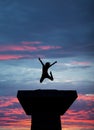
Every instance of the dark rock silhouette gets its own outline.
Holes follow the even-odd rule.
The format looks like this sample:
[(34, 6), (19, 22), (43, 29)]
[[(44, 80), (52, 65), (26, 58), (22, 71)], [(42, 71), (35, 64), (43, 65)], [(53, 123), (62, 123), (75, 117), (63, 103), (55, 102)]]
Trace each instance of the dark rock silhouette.
[(53, 65), (58, 62), (56, 60), (54, 63), (50, 64), (50, 62), (46, 62), (45, 65), (39, 57), (39, 61), (41, 62), (42, 66), (42, 75), (40, 79), (40, 83), (42, 83), (45, 78), (47, 78), (53, 81), (54, 79), (52, 73), (51, 71), (49, 76), (48, 72), (48, 69)]
[(25, 90), (19, 90), (17, 94), (17, 97), (19, 101), (27, 115), (32, 115), (32, 121), (31, 130), (61, 130), (61, 126), (60, 115), (63, 115), (72, 104), (75, 100), (77, 97), (77, 92), (72, 90), (67, 91), (55, 90), (31, 90), (33, 91)]

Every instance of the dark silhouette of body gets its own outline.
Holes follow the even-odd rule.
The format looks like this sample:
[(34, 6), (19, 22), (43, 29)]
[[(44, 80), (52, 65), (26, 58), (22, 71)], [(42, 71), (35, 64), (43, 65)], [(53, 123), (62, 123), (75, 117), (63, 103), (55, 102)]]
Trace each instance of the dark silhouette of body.
[(42, 75), (40, 79), (40, 83), (42, 83), (45, 78), (47, 78), (53, 81), (53, 76), (51, 71), (49, 76), (48, 72), (48, 69), (53, 65), (58, 62), (56, 60), (54, 63), (50, 64), (50, 62), (46, 62), (45, 65), (39, 57), (39, 61), (41, 62), (42, 66)]

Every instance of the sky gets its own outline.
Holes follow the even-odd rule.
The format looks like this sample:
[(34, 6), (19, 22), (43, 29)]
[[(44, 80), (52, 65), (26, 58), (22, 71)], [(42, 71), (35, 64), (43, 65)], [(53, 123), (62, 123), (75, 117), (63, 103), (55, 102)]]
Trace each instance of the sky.
[[(61, 122), (63, 130), (94, 130), (94, 67), (94, 15), (93, 17), (94, 7), (93, 9), (94, 1), (92, 0), (30, 0), (0, 0), (0, 130), (30, 130), (31, 117), (26, 115), (24, 111), (19, 103), (17, 99), (17, 90), (28, 90), (45, 89), (68, 90), (76, 90), (78, 94), (78, 98), (77, 99), (63, 116), (61, 116)], [(51, 71), (54, 77), (54, 81), (52, 81), (45, 79), (42, 84), (39, 82), (41, 75), (41, 65), (38, 59), (40, 57), (44, 63), (58, 61), (55, 65), (50, 68), (49, 72)]]

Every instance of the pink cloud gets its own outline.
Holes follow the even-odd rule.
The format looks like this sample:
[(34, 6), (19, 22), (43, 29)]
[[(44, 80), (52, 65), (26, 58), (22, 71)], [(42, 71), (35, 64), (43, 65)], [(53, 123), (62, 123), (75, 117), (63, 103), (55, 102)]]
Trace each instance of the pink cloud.
[(73, 107), (70, 107), (66, 113), (65, 112), (64, 116), (61, 116), (61, 120), (62, 124), (63, 127), (67, 127), (72, 125), (72, 129), (74, 127), (79, 128), (79, 127), (84, 130), (85, 128), (90, 129), (92, 129), (93, 128), (94, 120), (93, 116), (94, 110), (93, 106), (94, 102), (94, 95), (84, 95), (80, 94), (80, 96), (79, 94), (76, 103), (77, 101), (77, 105), (75, 104), (73, 104), (76, 109), (73, 109)]
[[(70, 109), (62, 116), (61, 115), (61, 119), (62, 127), (68, 127), (66, 128), (73, 127), (71, 128), (75, 127), (78, 128), (76, 127), (80, 128), (84, 128), (85, 130), (85, 127), (89, 128), (93, 128), (94, 120), (93, 119), (89, 119), (88, 117), (90, 113), (90, 111), (87, 111), (83, 110), (77, 111)], [(91, 113), (92, 115), (92, 112)]]
[(4, 97), (5, 96), (1, 97), (0, 98), (0, 115), (4, 114), (2, 115), (4, 116), (0, 116), (0, 126), (8, 128), (12, 128), (16, 126), (17, 127), (27, 127), (28, 125), (28, 128), (31, 122), (30, 117), (27, 116), (24, 111), (21, 107), (17, 99), (18, 98), (12, 97), (8, 97), (10, 96)]
[(59, 49), (63, 47), (57, 46), (39, 46), (39, 49), (44, 50), (48, 50), (55, 49)]
[(37, 47), (33, 46), (24, 46), (24, 51), (37, 51), (39, 49)]
[(7, 60), (20, 59), (25, 58), (29, 59), (38, 57), (45, 58), (45, 56), (40, 54), (39, 56), (39, 54), (33, 55), (15, 55), (11, 54), (13, 55), (6, 54), (2, 54), (2, 56), (0, 53), (0, 60)]
[(8, 54), (4, 55), (0, 54), (0, 60), (6, 60), (15, 59), (19, 59), (24, 57), (25, 56), (19, 55), (6, 55)]
[(25, 49), (23, 47), (16, 45), (10, 45), (8, 46), (0, 46), (0, 51), (23, 51)]
[(91, 65), (91, 63), (87, 61), (80, 62), (76, 61), (74, 61), (70, 64), (74, 65), (78, 65), (85, 66)]
[(84, 100), (82, 101), (94, 101), (94, 94), (88, 94), (82, 95), (84, 94), (79, 94), (78, 96), (78, 100), (80, 101)]
[(30, 42), (26, 41), (22, 41), (24, 42), (20, 42), (24, 45), (30, 45), (41, 44), (43, 42), (38, 41), (34, 41)]
[[(35, 52), (42, 51), (40, 52), (44, 51), (48, 51), (51, 50), (49, 51), (59, 49), (63, 48), (60, 46), (53, 46), (47, 45), (49, 46), (45, 45), (41, 46), (42, 45), (39, 45), (43, 43), (39, 41), (33, 41), (35, 42), (30, 41), (32, 42), (24, 41), (26, 42), (22, 41), (24, 42), (19, 43), (19, 45), (14, 44), (16, 45), (13, 45), (9, 44), (11, 45), (8, 44), (7, 46), (3, 45), (0, 46), (0, 52), (3, 52), (3, 54), (0, 54), (0, 60), (16, 59), (25, 58), (33, 58), (39, 56), (37, 55), (42, 55), (42, 57), (46, 57), (45, 56), (41, 54), (29, 55), (22, 55), (22, 52), (26, 53), (27, 52)], [(13, 51), (17, 52), (18, 50), (20, 54), (21, 51), (21, 54), (17, 55), (12, 54)], [(11, 54), (6, 54), (6, 52), (9, 53), (7, 52), (11, 52)], [(5, 51), (5, 55), (4, 53)]]
[(18, 102), (17, 98), (10, 97), (6, 97), (2, 96), (2, 100), (0, 100), (0, 108), (3, 107), (7, 107), (16, 103), (18, 103)]
[(8, 46), (0, 46), (0, 51), (36, 51), (37, 49), (37, 47), (33, 46), (25, 46), (27, 45), (22, 46), (18, 45), (20, 46), (16, 45), (10, 45)]
[[(61, 47), (60, 46), (47, 46), (46, 44), (45, 46), (40, 46), (39, 44), (41, 44), (41, 42), (38, 42), (38, 41), (37, 42), (22, 42), (22, 43), (20, 43), (20, 45), (7, 45), (6, 47), (5, 45), (0, 46), (0, 51), (2, 52), (2, 51), (38, 51), (38, 50), (51, 50), (51, 49), (60, 49)], [(36, 44), (38, 44), (37, 47)], [(34, 46), (35, 45), (35, 46)]]

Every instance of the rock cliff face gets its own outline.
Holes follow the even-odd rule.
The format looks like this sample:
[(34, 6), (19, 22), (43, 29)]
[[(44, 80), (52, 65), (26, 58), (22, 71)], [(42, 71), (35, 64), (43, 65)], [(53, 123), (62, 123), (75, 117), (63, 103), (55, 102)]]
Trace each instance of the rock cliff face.
[(34, 130), (61, 130), (60, 114), (61, 115), (63, 115), (72, 104), (75, 100), (77, 97), (77, 92), (73, 90), (65, 90), (67, 91), (59, 90), (19, 90), (17, 94), (17, 97), (19, 101), (27, 115), (31, 115), (32, 117), (32, 122), (31, 129)]

